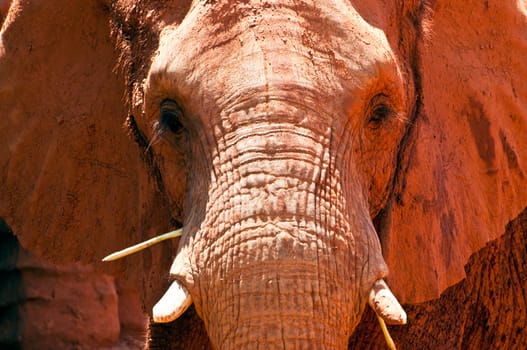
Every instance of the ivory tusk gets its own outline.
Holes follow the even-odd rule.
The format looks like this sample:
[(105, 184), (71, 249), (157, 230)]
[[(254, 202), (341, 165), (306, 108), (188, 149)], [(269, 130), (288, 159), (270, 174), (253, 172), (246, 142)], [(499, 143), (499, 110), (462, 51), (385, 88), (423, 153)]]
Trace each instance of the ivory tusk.
[(407, 320), (407, 316), (404, 310), (399, 303), (396, 298), (390, 290), (385, 281), (379, 278), (374, 284), (370, 292), (368, 303), (380, 318), (381, 318), (388, 324), (395, 324), (399, 325), (406, 324)]
[(383, 279), (381, 279), (375, 282), (370, 292), (368, 303), (375, 312), (383, 333), (387, 345), (390, 350), (396, 350), (395, 344), (389, 333), (386, 324), (406, 324), (407, 320), (407, 316), (404, 310)]
[(178, 281), (174, 281), (162, 297), (153, 308), (153, 321), (159, 323), (165, 323), (173, 321), (186, 311), (187, 308), (191, 305), (192, 301), (189, 293), (185, 287)]
[(378, 314), (377, 317), (377, 318), (384, 336), (386, 342), (389, 349), (392, 350), (396, 350), (396, 347), (394, 342), (390, 335), (385, 322)]
[(180, 229), (173, 231), (160, 235), (148, 240), (135, 245), (116, 252), (109, 255), (102, 259), (102, 261), (113, 261), (132, 254), (145, 249), (162, 241), (169, 239), (178, 237), (182, 235), (182, 227)]

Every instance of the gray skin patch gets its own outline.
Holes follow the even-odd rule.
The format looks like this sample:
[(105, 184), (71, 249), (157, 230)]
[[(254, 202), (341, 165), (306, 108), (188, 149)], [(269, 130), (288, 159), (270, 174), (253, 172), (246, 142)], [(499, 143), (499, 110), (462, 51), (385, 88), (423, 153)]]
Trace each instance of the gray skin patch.
[(491, 127), (490, 122), (486, 115), (482, 104), (471, 96), (467, 107), (462, 113), (467, 117), (471, 131), (475, 141), (478, 153), (481, 159), (486, 163), (487, 167), (492, 168), (495, 158), (495, 143), (491, 133)]

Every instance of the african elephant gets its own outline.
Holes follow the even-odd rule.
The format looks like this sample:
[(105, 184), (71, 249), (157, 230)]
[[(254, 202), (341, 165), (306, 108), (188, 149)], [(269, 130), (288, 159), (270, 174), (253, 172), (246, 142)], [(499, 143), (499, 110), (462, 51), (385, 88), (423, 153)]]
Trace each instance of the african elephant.
[[(394, 296), (407, 305), (433, 299), (465, 276), (463, 267), (470, 255), (501, 234), (505, 225), (527, 205), (526, 183), (527, 71), (523, 63), (527, 48), (527, 11), (524, 1), (491, 2), (417, 1), (225, 1), (73, 1), (62, 3), (14, 0), (2, 26), (0, 46), (0, 104), (2, 140), (0, 213), (25, 246), (57, 262), (76, 260), (94, 264), (108, 272), (128, 276), (144, 293), (145, 304), (151, 307), (166, 284), (166, 271), (171, 258), (171, 286), (153, 310), (154, 321), (173, 321), (192, 303), (214, 348), (345, 348), (369, 299), (379, 316), (392, 323), (403, 323), (405, 316)], [(108, 253), (162, 231), (183, 226), (183, 237), (112, 265), (95, 263)], [(374, 303), (377, 291), (387, 293), (380, 304)]]

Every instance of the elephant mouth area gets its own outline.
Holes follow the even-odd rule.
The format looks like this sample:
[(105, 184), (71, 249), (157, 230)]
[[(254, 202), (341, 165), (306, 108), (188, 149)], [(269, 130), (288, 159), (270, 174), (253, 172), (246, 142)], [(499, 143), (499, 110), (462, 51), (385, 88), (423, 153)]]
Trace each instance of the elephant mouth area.
[[(208, 246), (209, 254), (197, 254), (196, 285), (192, 294), (197, 309), (212, 333), (216, 333), (219, 340), (234, 332), (239, 335), (260, 328), (270, 327), (269, 321), (276, 327), (285, 319), (295, 320), (292, 325), (284, 325), (284, 329), (305, 329), (314, 318), (319, 319), (318, 331), (313, 330), (313, 334), (337, 333), (347, 341), (366, 303), (367, 292), (376, 280), (385, 277), (386, 271), (381, 264), (375, 268), (367, 262), (356, 263), (364, 258), (350, 253), (354, 248), (348, 237), (341, 237), (333, 231), (328, 232), (312, 224), (312, 230), (299, 229), (297, 222), (265, 224), (254, 222), (250, 231), (242, 221), (225, 231)], [(229, 325), (226, 315), (238, 315), (236, 321)]]

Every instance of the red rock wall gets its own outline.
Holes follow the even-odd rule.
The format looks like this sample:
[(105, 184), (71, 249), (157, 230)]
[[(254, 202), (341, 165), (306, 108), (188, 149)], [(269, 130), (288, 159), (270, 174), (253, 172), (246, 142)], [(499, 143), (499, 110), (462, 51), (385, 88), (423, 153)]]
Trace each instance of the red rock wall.
[(108, 347), (116, 348), (125, 344), (128, 349), (138, 349), (142, 347), (145, 324), (145, 317), (140, 310), (138, 294), (127, 291), (119, 293), (114, 277), (94, 271), (93, 267), (76, 264), (58, 266), (47, 262), (22, 248), (3, 222), (1, 222), (0, 277), (0, 348), (49, 349), (90, 349)]

